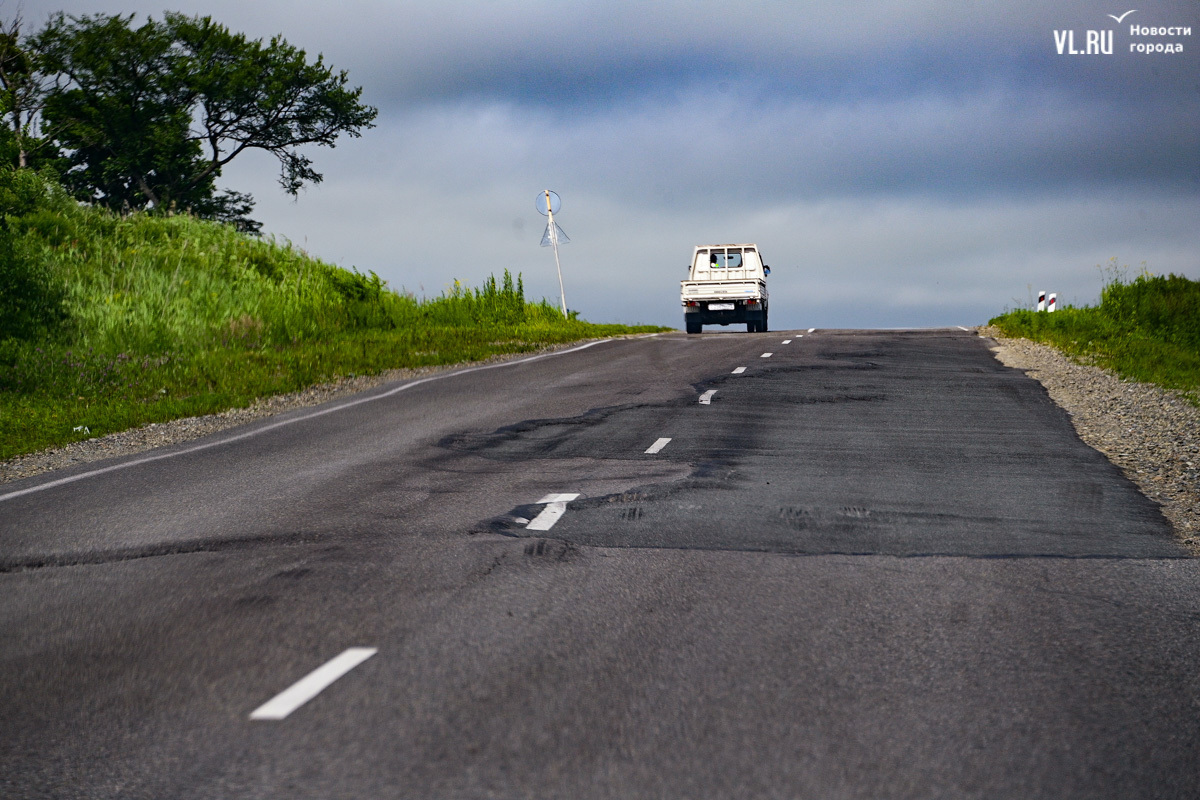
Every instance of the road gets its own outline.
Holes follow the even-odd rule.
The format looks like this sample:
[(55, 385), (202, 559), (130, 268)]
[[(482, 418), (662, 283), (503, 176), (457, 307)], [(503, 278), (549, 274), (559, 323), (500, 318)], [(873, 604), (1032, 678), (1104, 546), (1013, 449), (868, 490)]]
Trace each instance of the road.
[(996, 362), (981, 338), (958, 330), (671, 335), (615, 341), (388, 386), (165, 449), (0, 486), (0, 796), (18, 798), (925, 798), (933, 797), (1184, 798), (1200, 794), (1200, 570), (1175, 541), (1160, 513), (1103, 457), (1086, 447), (1037, 382)]

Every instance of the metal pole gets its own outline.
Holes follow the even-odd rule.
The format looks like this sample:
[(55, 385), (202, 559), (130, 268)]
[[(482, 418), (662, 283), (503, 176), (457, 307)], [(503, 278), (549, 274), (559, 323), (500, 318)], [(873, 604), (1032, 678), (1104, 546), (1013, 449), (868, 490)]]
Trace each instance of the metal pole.
[(546, 208), (549, 221), (549, 230), (551, 242), (554, 253), (558, 278), (560, 286), (560, 298), (562, 310), (564, 318), (568, 318), (567, 307), (565, 301), (565, 291), (563, 287), (563, 282), (558, 250), (558, 243), (557, 230), (553, 218), (550, 201), (549, 190), (546, 190)]

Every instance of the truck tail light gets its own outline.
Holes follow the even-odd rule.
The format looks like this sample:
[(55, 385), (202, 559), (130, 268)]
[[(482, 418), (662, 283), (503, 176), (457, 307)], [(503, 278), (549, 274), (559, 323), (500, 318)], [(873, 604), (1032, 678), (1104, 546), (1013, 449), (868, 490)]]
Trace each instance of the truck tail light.
[(749, 305), (754, 305), (758, 303), (757, 299), (751, 298), (746, 300), (746, 304)]

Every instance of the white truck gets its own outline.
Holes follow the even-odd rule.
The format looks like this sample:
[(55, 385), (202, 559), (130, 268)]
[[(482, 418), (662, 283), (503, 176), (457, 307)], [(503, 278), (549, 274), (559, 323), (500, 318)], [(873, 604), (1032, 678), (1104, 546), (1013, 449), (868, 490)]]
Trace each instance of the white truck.
[(768, 331), (768, 294), (766, 279), (771, 269), (763, 263), (756, 243), (697, 245), (689, 270), (689, 279), (681, 282), (681, 300), (683, 307), (686, 331), (690, 334), (700, 333), (704, 324), (746, 324), (748, 332)]

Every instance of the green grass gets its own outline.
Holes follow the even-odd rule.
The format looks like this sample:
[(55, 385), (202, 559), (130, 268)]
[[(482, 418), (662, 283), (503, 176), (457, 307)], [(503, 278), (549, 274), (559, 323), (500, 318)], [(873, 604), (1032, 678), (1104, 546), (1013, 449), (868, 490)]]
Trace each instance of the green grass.
[(45, 178), (23, 203), (6, 202), (0, 175), (2, 256), (41, 278), (0, 284), (52, 297), (57, 311), (0, 340), (0, 459), (148, 423), (246, 406), (262, 396), (296, 390), (341, 376), (372, 374), (388, 369), (459, 363), (593, 337), (665, 330), (657, 327), (594, 324), (565, 316), (545, 301), (527, 302), (519, 275), (515, 281), (507, 271), (474, 290), (457, 283), (439, 298), (423, 299), (390, 290), (377, 276), (330, 266), (288, 245), (247, 236), (228, 227), (183, 216), (138, 214), (122, 217), (76, 204)]
[(1144, 273), (1131, 281), (1126, 280), (1123, 272), (1112, 267), (1098, 307), (1067, 307), (1053, 313), (1017, 309), (989, 321), (1008, 336), (1023, 337), (1049, 344), (1075, 358), (1109, 368), (1125, 378), (1155, 384), (1182, 392), (1194, 402), (1200, 401), (1200, 282), (1174, 275), (1156, 276)]

